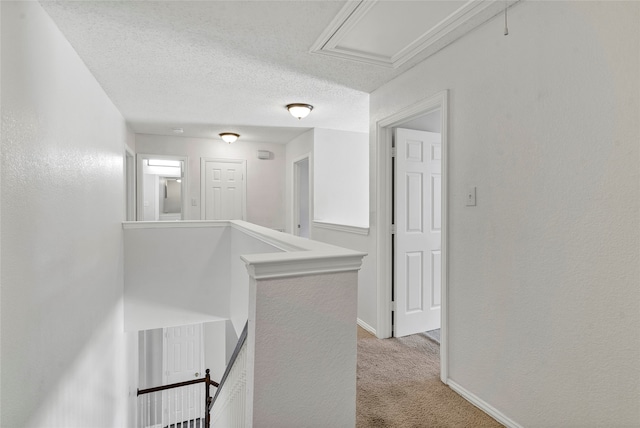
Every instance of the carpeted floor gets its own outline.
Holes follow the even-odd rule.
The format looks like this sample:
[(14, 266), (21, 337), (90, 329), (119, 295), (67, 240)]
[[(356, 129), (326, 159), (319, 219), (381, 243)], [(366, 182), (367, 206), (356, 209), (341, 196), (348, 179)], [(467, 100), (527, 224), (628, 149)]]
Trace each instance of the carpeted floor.
[(432, 339), (439, 344), (440, 344), (440, 329), (435, 329), (437, 330), (432, 330), (424, 332), (425, 335)]
[(465, 400), (441, 382), (439, 376), (439, 345), (423, 334), (418, 334), (406, 337), (381, 340), (358, 327), (357, 388), (357, 428), (382, 427), (414, 428), (425, 427), (501, 427), (502, 425)]

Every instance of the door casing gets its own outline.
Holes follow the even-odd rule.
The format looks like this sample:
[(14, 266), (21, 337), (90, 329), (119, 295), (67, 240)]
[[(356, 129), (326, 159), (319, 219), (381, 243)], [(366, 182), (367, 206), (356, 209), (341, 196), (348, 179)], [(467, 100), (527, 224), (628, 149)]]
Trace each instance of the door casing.
[(392, 336), (392, 301), (391, 297), (392, 281), (392, 187), (392, 128), (418, 117), (440, 109), (441, 113), (442, 157), (442, 235), (441, 297), (442, 301), (441, 314), (441, 333), (440, 356), (441, 380), (447, 385), (448, 373), (448, 233), (448, 91), (445, 90), (378, 121), (376, 125), (376, 162), (377, 210), (378, 216), (376, 228), (377, 268), (377, 324), (376, 333), (378, 338), (387, 338)]
[(124, 159), (124, 171), (125, 175), (124, 179), (125, 189), (124, 193), (125, 195), (125, 221), (136, 221), (136, 170), (135, 153), (125, 146)]

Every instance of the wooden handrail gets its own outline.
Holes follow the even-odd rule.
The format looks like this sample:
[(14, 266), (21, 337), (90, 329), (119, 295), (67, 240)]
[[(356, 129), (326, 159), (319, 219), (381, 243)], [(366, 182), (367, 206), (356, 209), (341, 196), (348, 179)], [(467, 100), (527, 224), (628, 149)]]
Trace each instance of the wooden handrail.
[(219, 387), (219, 383), (215, 382), (210, 379), (210, 370), (206, 368), (206, 376), (203, 378), (160, 386), (141, 390), (137, 388), (137, 396), (150, 393), (162, 391), (174, 388), (186, 386), (201, 383), (205, 383), (206, 392), (205, 405), (207, 409), (205, 417), (205, 427), (210, 428), (210, 410), (212, 401), (212, 397), (210, 395), (210, 386)]
[(211, 400), (208, 407), (208, 413), (211, 411), (212, 407), (216, 400), (233, 366), (242, 347), (246, 340), (248, 331), (248, 320), (245, 325), (228, 364), (227, 366), (214, 396)]
[(201, 379), (196, 379), (188, 381), (154, 387), (146, 389), (137, 389), (137, 396), (141, 395), (161, 391), (178, 387), (186, 386), (199, 383), (202, 383), (206, 381), (206, 378), (199, 378)]

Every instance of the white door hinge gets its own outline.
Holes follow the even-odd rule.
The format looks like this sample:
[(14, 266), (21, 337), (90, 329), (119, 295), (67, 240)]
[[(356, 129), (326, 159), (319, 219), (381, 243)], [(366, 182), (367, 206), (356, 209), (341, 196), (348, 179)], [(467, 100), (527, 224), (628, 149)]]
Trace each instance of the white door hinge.
[(392, 147), (391, 150), (391, 157), (396, 157), (397, 149), (394, 147)]
[(391, 304), (391, 311), (392, 311), (396, 312), (397, 310), (397, 305), (395, 301), (392, 301)]
[(396, 225), (394, 224), (392, 225), (391, 226), (391, 234), (395, 234), (396, 232)]

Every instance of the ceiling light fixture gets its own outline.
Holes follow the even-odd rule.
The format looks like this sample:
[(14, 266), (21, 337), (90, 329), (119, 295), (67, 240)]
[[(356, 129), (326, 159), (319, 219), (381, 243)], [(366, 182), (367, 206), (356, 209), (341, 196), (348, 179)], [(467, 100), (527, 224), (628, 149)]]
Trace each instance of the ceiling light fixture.
[(300, 119), (304, 118), (309, 115), (309, 113), (313, 110), (313, 106), (309, 104), (299, 103), (293, 103), (286, 106), (287, 109), (293, 117)]
[(227, 132), (223, 133), (220, 133), (219, 136), (226, 142), (230, 144), (236, 141), (240, 136), (240, 135), (236, 133), (232, 133)]
[(184, 130), (183, 128), (175, 127), (177, 128), (172, 128), (171, 131), (176, 134), (183, 134)]

